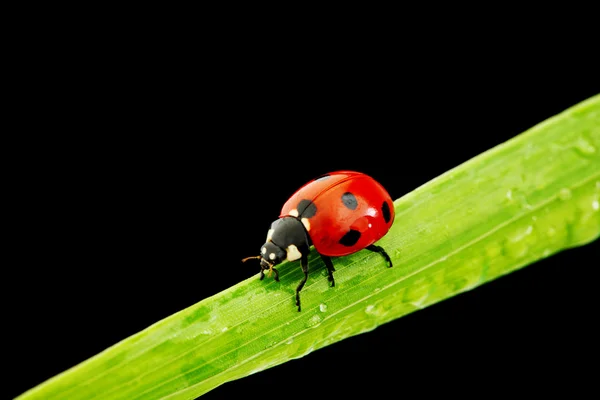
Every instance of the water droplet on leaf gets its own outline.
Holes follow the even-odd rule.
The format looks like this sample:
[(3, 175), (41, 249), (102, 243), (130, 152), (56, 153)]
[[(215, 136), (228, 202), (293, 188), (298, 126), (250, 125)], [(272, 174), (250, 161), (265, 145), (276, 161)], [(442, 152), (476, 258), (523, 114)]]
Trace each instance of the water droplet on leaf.
[(576, 150), (579, 154), (584, 156), (588, 156), (595, 153), (596, 152), (596, 148), (585, 138), (579, 138), (579, 140), (574, 145)]
[(320, 324), (321, 320), (321, 318), (319, 315), (315, 314), (307, 321), (307, 327), (315, 327)]

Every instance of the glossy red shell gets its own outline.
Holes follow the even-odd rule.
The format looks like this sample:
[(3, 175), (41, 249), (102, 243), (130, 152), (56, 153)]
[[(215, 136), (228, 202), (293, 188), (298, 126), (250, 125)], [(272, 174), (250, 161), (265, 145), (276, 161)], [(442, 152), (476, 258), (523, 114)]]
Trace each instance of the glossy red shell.
[[(328, 256), (342, 256), (354, 253), (372, 244), (380, 239), (389, 231), (395, 216), (393, 202), (385, 188), (371, 177), (362, 173), (353, 171), (337, 171), (325, 175), (309, 182), (296, 191), (284, 205), (281, 211), (281, 217), (292, 215), (302, 219), (306, 218), (305, 225), (315, 248), (319, 253)], [(310, 207), (305, 206), (311, 202)]]

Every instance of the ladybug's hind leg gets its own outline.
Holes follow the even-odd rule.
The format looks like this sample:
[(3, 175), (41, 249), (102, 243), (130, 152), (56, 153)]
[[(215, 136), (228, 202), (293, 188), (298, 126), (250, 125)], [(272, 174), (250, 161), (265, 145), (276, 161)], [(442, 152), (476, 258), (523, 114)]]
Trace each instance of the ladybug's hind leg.
[(325, 256), (321, 254), (320, 255), (327, 268), (328, 272), (328, 279), (331, 284), (331, 288), (335, 286), (335, 281), (333, 276), (333, 272), (335, 271), (331, 258), (329, 256)]
[(392, 267), (392, 262), (388, 254), (387, 253), (381, 246), (377, 246), (372, 244), (372, 245), (367, 246), (366, 249), (375, 252), (380, 253), (386, 260), (388, 264), (388, 267)]

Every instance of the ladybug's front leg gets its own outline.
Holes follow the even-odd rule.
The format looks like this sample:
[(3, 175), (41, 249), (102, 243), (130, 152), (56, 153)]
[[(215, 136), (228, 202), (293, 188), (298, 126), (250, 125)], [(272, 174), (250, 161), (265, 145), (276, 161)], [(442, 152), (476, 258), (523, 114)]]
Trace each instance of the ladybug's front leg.
[(308, 256), (304, 253), (301, 258), (301, 265), (304, 276), (303, 280), (300, 282), (296, 289), (296, 304), (298, 307), (298, 311), (300, 312), (301, 310), (300, 297), (300, 292), (305, 284), (307, 280), (308, 276)]
[[(271, 266), (270, 271), (272, 271), (275, 273), (274, 280), (278, 282), (279, 282), (279, 273), (277, 269)], [(260, 272), (260, 276), (259, 279), (262, 280), (264, 279), (265, 275), (264, 271), (268, 268), (262, 268)]]
[(331, 284), (331, 288), (335, 286), (335, 282), (334, 280), (333, 273), (335, 269), (332, 262), (330, 257), (320, 254), (320, 255), (326, 266), (328, 271), (328, 279)]

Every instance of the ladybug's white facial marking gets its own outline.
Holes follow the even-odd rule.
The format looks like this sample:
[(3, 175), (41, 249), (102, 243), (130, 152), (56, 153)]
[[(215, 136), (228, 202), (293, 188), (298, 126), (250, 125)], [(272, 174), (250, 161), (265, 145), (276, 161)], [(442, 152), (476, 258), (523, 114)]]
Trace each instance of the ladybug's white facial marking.
[(303, 256), (295, 245), (289, 245), (286, 250), (287, 254), (287, 260), (290, 261), (294, 261), (299, 259)]
[(307, 232), (310, 231), (310, 222), (308, 218), (302, 218), (301, 221), (305, 228)]
[(293, 209), (291, 210), (290, 210), (288, 214), (295, 217), (298, 217), (299, 214), (297, 209)]
[(270, 266), (269, 268), (282, 262), (286, 258), (287, 254), (284, 248), (279, 247), (272, 242), (266, 242), (261, 248), (261, 255), (262, 253), (261, 261), (262, 265)]

